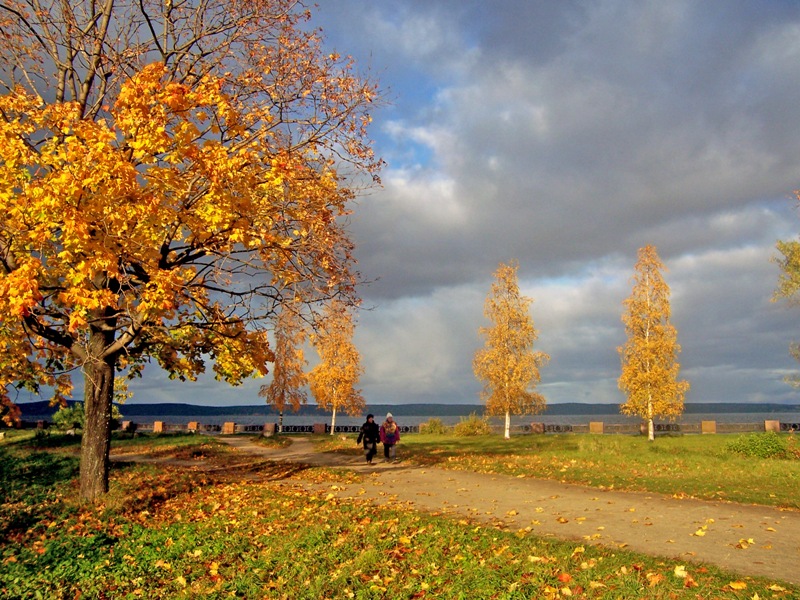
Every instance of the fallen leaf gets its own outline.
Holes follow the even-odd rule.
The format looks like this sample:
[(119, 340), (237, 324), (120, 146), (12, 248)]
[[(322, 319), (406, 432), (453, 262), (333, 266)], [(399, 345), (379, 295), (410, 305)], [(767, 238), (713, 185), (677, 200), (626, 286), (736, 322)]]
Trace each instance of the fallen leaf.
[(681, 578), (685, 578), (688, 574), (685, 569), (685, 565), (677, 565), (674, 569), (674, 575), (677, 577)]
[(732, 589), (737, 590), (742, 590), (747, 589), (747, 585), (746, 582), (742, 581), (735, 581), (729, 583), (729, 587)]
[(604, 588), (608, 586), (600, 582), (592, 581), (590, 582), (589, 583), (589, 587), (592, 589)]

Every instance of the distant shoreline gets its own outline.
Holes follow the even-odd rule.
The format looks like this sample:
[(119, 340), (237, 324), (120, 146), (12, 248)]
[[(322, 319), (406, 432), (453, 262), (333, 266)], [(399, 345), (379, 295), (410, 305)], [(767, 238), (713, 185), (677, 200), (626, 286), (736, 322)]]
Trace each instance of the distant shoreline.
[[(266, 405), (205, 406), (182, 403), (167, 403), (141, 404), (131, 403), (120, 406), (121, 411), (127, 419), (143, 415), (154, 416), (195, 416), (199, 417), (223, 415), (258, 416), (277, 416), (279, 412)], [(450, 416), (467, 416), (472, 413), (482, 415), (485, 407), (479, 404), (427, 404), (413, 403), (396, 405), (382, 404), (368, 405), (364, 412), (380, 415), (390, 412), (399, 417), (411, 415), (418, 416), (445, 417)], [(800, 404), (760, 403), (687, 403), (683, 414), (770, 413), (781, 413), (800, 412)], [(560, 403), (548, 405), (542, 415), (620, 415), (619, 404)], [(17, 404), (21, 411), (23, 420), (33, 420), (51, 417), (56, 410), (46, 401)], [(330, 411), (322, 411), (315, 405), (306, 405), (297, 413), (287, 411), (284, 415), (329, 415)]]

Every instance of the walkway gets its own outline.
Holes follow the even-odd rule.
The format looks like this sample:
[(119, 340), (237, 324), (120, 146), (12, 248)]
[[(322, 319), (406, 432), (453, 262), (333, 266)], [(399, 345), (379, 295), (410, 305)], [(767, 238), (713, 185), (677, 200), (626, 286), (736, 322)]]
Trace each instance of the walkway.
[(495, 524), (501, 522), (514, 530), (530, 526), (535, 534), (580, 542), (615, 546), (653, 555), (670, 557), (680, 561), (710, 563), (741, 574), (759, 576), (800, 584), (800, 512), (767, 507), (674, 498), (651, 493), (609, 491), (553, 481), (417, 467), (402, 462), (390, 464), (380, 462), (370, 466), (359, 456), (315, 452), (311, 440), (295, 437), (291, 446), (281, 449), (269, 449), (251, 443), (247, 438), (219, 436), (221, 440), (243, 451), (275, 460), (295, 461), (317, 466), (344, 467), (368, 476), (362, 483), (337, 485), (336, 494), (340, 497), (370, 498), (382, 503), (390, 499), (412, 503), (421, 510), (464, 516)]

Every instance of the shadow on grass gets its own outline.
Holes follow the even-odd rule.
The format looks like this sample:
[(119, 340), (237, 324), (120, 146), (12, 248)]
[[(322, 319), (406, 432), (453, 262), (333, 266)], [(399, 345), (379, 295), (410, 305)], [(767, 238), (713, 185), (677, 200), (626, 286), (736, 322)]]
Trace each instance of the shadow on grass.
[(0, 448), (0, 539), (13, 537), (34, 527), (52, 507), (57, 490), (71, 483), (78, 475), (79, 465), (77, 457), (41, 451), (22, 453), (10, 451), (6, 448)]

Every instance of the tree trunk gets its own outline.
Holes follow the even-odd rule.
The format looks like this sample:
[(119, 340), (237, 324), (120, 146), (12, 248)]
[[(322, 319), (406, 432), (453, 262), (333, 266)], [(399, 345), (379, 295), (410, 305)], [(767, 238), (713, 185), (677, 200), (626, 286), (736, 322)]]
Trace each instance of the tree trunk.
[(279, 412), (278, 432), (279, 433), (283, 433), (283, 410)]
[(648, 418), (648, 440), (652, 442), (653, 440), (654, 442), (654, 422), (652, 418)]
[(505, 421), (504, 438), (506, 439), (510, 439), (510, 412), (507, 410), (505, 414)]
[(332, 410), (332, 415), (331, 428), (330, 435), (334, 435), (335, 424), (336, 418), (336, 407), (334, 406)]
[(108, 491), (109, 469), (109, 458), (111, 431), (111, 417), (115, 371), (113, 363), (106, 360), (96, 359), (88, 361), (84, 368), (84, 402), (85, 418), (81, 449), (80, 476), (80, 494), (83, 499), (93, 502)]

